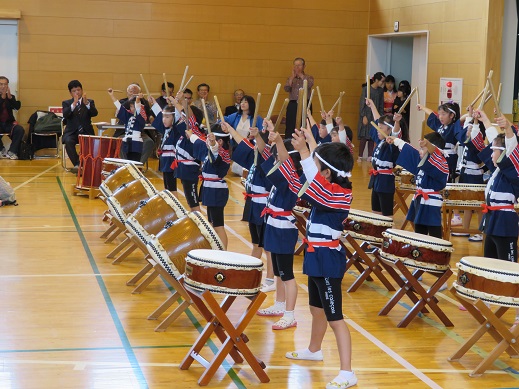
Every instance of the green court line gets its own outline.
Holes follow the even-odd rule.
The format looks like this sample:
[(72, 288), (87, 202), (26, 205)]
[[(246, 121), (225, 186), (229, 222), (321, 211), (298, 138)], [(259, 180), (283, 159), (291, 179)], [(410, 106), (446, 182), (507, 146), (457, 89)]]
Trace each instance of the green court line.
[(94, 273), (99, 287), (102, 293), (116, 329), (136, 378), (141, 388), (148, 388), (147, 382), (130, 343), (121, 321), (119, 317), (103, 279), (100, 273), (91, 251), (77, 219), (74, 213), (73, 209), (66, 193), (59, 177), (55, 177), (60, 188), (70, 214), (74, 223), (88, 259)]
[[(4, 350), (0, 350), (0, 354), (27, 353), (33, 353), (56, 352), (63, 352), (86, 351), (97, 351), (120, 350), (124, 350), (124, 347), (119, 346), (117, 347), (96, 347), (88, 348), (90, 347), (66, 348), (42, 349), (22, 349)], [(189, 348), (193, 346), (188, 344), (186, 345), (173, 345), (151, 346), (133, 346), (132, 349), (168, 349), (185, 348)]]

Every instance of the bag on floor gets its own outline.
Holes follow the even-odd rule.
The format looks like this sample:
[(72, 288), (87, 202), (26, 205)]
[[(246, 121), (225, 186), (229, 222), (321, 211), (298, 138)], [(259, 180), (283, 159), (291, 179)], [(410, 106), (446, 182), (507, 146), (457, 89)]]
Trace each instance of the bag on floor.
[(33, 146), (25, 141), (21, 141), (20, 147), (18, 155), (19, 160), (32, 160), (34, 157), (34, 153)]
[(0, 207), (6, 205), (18, 205), (16, 201), (15, 192), (13, 188), (0, 176)]

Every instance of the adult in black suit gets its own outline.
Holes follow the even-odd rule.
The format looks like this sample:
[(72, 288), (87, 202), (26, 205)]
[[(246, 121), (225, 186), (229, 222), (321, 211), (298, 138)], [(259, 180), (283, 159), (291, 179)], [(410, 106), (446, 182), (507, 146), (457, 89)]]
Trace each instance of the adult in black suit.
[(241, 89), (236, 89), (234, 93), (234, 98), (235, 100), (234, 105), (226, 107), (224, 114), (224, 116), (229, 116), (234, 113), (238, 112), (240, 108), (240, 104), (245, 94), (245, 92)]
[[(13, 110), (19, 110), (21, 106), (21, 102), (16, 100), (15, 96), (11, 94), (9, 86), (9, 80), (4, 76), (0, 76), (0, 158), (18, 159), (19, 148), (25, 134), (24, 129), (16, 121), (13, 114)], [(4, 147), (1, 139), (3, 134), (8, 134), (11, 139), (11, 145), (8, 152)]]
[(86, 93), (83, 92), (82, 85), (78, 80), (71, 80), (68, 85), (68, 89), (73, 99), (66, 100), (62, 102), (64, 122), (66, 126), (62, 141), (65, 146), (66, 151), (74, 167), (71, 171), (76, 172), (79, 165), (79, 157), (76, 151), (76, 145), (79, 141), (78, 137), (80, 134), (85, 135), (95, 135), (93, 127), (91, 122), (91, 118), (97, 116), (98, 112), (92, 99), (87, 99)]

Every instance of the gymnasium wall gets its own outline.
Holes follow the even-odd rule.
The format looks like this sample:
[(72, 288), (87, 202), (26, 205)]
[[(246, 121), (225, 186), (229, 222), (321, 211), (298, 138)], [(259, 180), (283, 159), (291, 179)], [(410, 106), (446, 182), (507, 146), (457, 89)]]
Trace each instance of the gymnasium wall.
[[(62, 100), (69, 98), (67, 83), (72, 79), (80, 79), (89, 98), (93, 98), (100, 111), (97, 121), (109, 121), (115, 110), (106, 92), (107, 87), (124, 90), (130, 82), (140, 82), (139, 73), (143, 74), (151, 92), (159, 92), (163, 71), (178, 88), (185, 66), (189, 65), (189, 74), (195, 76), (189, 88), (196, 89), (197, 84), (205, 82), (211, 85), (211, 95), (216, 93), (222, 105), (230, 105), (234, 89), (241, 88), (252, 95), (262, 92), (261, 115), (266, 114), (276, 83), (284, 83), (291, 71), (293, 58), (300, 56), (306, 59), (308, 73), (313, 75), (322, 92), (325, 109), (330, 109), (341, 90), (346, 91), (342, 114), (353, 129), (356, 125), (360, 87), (365, 73), (366, 49), (368, 28), (369, 2), (364, 0), (290, 1), (266, 0), (259, 1), (245, 0), (145, 0), (137, 2), (110, 0), (91, 1), (23, 0), (12, 2), (0, 1), (0, 9), (15, 8), (21, 11), (19, 30), (20, 53), (19, 64), (19, 96), (23, 104), (18, 118), (23, 124), (35, 110), (61, 104)], [(282, 107), (280, 97), (276, 109)]]
[[(489, 70), (493, 69), (494, 73), (493, 78), (496, 90), (499, 84), (501, 61), (501, 35), (504, 7), (504, 0), (372, 0), (369, 18), (369, 34), (393, 33), (393, 21), (400, 21), (400, 32), (423, 30), (429, 30), (428, 74), (427, 83), (427, 106), (436, 110), (439, 99), (439, 78), (444, 77), (463, 78), (463, 105), (467, 106), (484, 87)], [(491, 112), (494, 106), (491, 100), (485, 107), (486, 112)]]

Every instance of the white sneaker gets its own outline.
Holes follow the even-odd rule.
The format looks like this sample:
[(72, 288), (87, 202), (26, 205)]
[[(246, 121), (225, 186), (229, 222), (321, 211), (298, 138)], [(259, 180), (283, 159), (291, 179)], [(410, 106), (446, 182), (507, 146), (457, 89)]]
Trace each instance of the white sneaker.
[(290, 328), (297, 327), (297, 321), (294, 319), (290, 321), (282, 317), (282, 318), (272, 325), (272, 329), (275, 330), (282, 330)]
[(18, 160), (18, 156), (16, 154), (9, 151), (8, 151), (6, 155), (8, 156), (6, 157), (12, 160)]
[(285, 304), (275, 304), (271, 306), (266, 308), (260, 309), (257, 311), (257, 315), (262, 316), (283, 316), (285, 312)]
[(276, 283), (274, 282), (271, 284), (263, 284), (263, 285), (260, 290), (265, 293), (271, 292), (276, 290)]
[(483, 235), (481, 234), (476, 234), (469, 237), (468, 241), (473, 242), (479, 242), (483, 241)]
[(344, 389), (349, 388), (356, 385), (358, 380), (355, 374), (353, 372), (353, 376), (349, 379), (345, 381), (339, 376), (338, 376), (331, 381), (326, 385), (326, 389)]
[(322, 361), (323, 359), (323, 355), (322, 350), (320, 350), (316, 352), (312, 352), (307, 349), (309, 348), (302, 350), (298, 350), (286, 353), (285, 357), (289, 359), (300, 360)]
[(8, 158), (7, 155), (7, 151), (5, 147), (3, 147), (0, 152), (0, 158)]
[(462, 225), (463, 222), (460, 216), (458, 214), (451, 219), (451, 226), (458, 226)]

